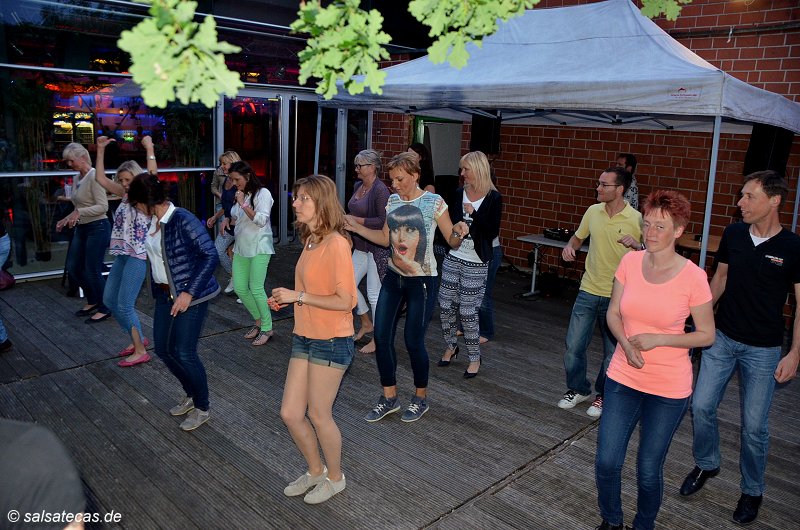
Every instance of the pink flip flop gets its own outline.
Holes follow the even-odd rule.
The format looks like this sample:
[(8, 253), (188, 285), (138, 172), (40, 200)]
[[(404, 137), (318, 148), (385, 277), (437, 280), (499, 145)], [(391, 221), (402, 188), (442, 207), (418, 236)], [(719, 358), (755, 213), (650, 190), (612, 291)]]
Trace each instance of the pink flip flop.
[(147, 353), (146, 353), (138, 359), (134, 360), (135, 361), (122, 360), (117, 363), (119, 367), (129, 367), (148, 362), (151, 360), (151, 356)]
[[(123, 357), (128, 356), (134, 353), (135, 349), (135, 347), (127, 347), (119, 352), (117, 355), (119, 357)], [(149, 346), (150, 342), (146, 337), (143, 342), (143, 344), (145, 348)]]

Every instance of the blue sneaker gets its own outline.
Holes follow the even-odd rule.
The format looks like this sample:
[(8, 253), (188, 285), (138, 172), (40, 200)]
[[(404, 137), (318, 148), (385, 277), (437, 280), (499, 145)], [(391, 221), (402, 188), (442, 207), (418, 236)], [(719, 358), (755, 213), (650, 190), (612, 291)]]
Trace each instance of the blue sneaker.
[(399, 411), (400, 407), (399, 401), (397, 396), (388, 400), (385, 396), (381, 395), (378, 402), (372, 410), (364, 417), (367, 422), (376, 422), (384, 418), (387, 415)]
[(424, 399), (415, 395), (412, 398), (411, 402), (408, 407), (403, 413), (401, 419), (404, 422), (413, 422), (419, 419), (428, 411), (429, 407)]

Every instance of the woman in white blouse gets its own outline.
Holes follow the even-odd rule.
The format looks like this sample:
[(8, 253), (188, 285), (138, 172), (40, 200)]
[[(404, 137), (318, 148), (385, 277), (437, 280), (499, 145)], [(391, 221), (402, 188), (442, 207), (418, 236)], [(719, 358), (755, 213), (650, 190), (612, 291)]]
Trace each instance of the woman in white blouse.
[(255, 321), (254, 325), (243, 337), (251, 341), (254, 346), (264, 345), (273, 335), (271, 314), (265, 290), (265, 283), (269, 262), (274, 250), (270, 219), (271, 210), (274, 202), (270, 192), (261, 183), (248, 163), (241, 160), (230, 165), (229, 176), (238, 190), (235, 196), (236, 201), (231, 211), (232, 220), (235, 227), (235, 237), (233, 267), (234, 290)]

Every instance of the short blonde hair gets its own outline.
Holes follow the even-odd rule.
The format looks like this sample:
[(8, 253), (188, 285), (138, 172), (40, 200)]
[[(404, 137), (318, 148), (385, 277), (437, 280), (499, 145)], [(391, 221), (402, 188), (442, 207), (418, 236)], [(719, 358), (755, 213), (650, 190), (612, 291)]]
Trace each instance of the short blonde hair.
[(82, 158), (86, 161), (91, 165), (91, 159), (90, 155), (88, 151), (84, 146), (79, 143), (73, 143), (68, 144), (64, 149), (62, 154), (62, 158), (65, 159), (77, 160)]
[(140, 174), (145, 172), (137, 162), (132, 160), (129, 160), (124, 162), (118, 167), (115, 175), (115, 179), (118, 180), (119, 174), (122, 172), (126, 172), (130, 173), (133, 178)]
[(400, 169), (408, 174), (416, 177), (418, 183), (421, 173), (419, 162), (419, 156), (414, 152), (409, 152), (405, 151), (392, 157), (386, 166), (387, 171), (390, 171), (394, 169)]
[(237, 152), (232, 150), (228, 150), (221, 154), (219, 158), (220, 163), (224, 163), (227, 162), (231, 164), (235, 162), (241, 161), (241, 159)]
[(486, 155), (480, 151), (474, 151), (466, 154), (461, 158), (461, 164), (466, 163), (472, 171), (475, 178), (475, 183), (473, 187), (474, 191), (483, 196), (487, 195), (490, 190), (497, 191), (491, 179), (491, 169)]

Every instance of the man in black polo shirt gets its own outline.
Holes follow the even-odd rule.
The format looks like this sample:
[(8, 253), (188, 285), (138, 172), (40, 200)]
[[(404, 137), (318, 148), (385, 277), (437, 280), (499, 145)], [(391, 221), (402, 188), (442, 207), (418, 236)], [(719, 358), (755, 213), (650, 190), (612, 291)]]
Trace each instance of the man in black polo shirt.
[(785, 328), (783, 310), (788, 290), (793, 289), (796, 297), (800, 300), (800, 237), (780, 225), (778, 212), (788, 193), (787, 181), (773, 171), (762, 171), (747, 175), (739, 203), (744, 222), (732, 224), (725, 229), (717, 254), (718, 268), (710, 283), (714, 302), (719, 302), (716, 318), (717, 329), (715, 343), (704, 351), (692, 401), (694, 438), (693, 449), (696, 466), (683, 483), (680, 492), (683, 496), (692, 495), (702, 488), (706, 480), (719, 472), (720, 460), (719, 437), (716, 409), (735, 370), (740, 372), (742, 411), (740, 469), (742, 474), (740, 486), (742, 493), (733, 515), (734, 522), (746, 524), (756, 519), (762, 499), (769, 441), (768, 419), (775, 383), (788, 381), (796, 375), (800, 353), (800, 312), (796, 312), (793, 327), (793, 342), (787, 355), (781, 359)]

